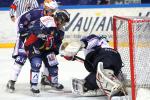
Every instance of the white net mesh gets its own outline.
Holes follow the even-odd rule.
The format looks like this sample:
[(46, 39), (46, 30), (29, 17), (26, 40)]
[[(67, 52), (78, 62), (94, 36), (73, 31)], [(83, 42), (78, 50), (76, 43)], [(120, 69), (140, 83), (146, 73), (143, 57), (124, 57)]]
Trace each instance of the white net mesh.
[[(131, 75), (130, 72), (131, 72), (130, 67), (131, 59), (132, 61), (133, 59), (134, 71), (134, 76), (135, 80), (132, 80), (133, 81), (135, 81), (136, 88), (140, 87), (145, 88), (150, 88), (150, 51), (150, 18), (144, 17), (134, 17), (122, 18), (116, 17), (116, 32), (117, 44), (117, 48), (121, 55), (121, 57), (125, 66), (124, 67), (122, 70), (125, 75), (125, 80), (126, 78), (131, 86), (130, 80), (131, 82)], [(133, 47), (130, 47), (129, 44), (130, 44), (129, 40), (133, 42), (131, 46)], [(130, 59), (130, 54), (133, 54), (133, 58), (132, 60), (132, 56)], [(129, 36), (132, 31), (133, 35), (131, 36)], [(133, 48), (133, 51), (130, 51), (131, 48)], [(130, 23), (131, 27), (129, 25)]]

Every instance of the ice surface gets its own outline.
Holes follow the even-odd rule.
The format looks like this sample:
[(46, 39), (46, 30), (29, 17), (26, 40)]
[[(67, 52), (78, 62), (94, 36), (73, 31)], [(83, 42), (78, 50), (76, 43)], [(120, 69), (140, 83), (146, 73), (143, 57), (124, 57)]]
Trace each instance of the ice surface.
[[(92, 100), (107, 100), (107, 98), (102, 96), (103, 97), (78, 97), (74, 95), (71, 93), (49, 93), (47, 87), (45, 90), (41, 90), (41, 94), (40, 97), (33, 97), (31, 94), (30, 90), (29, 77), (30, 65), (28, 61), (26, 63), (23, 67), (21, 72), (18, 78), (18, 80), (16, 84), (16, 89), (15, 93), (8, 93), (6, 90), (6, 84), (10, 77), (10, 72), (12, 64), (13, 66), (14, 61), (11, 57), (13, 49), (0, 49), (0, 63), (1, 68), (0, 73), (0, 100)], [(59, 65), (59, 80), (64, 86), (66, 91), (70, 91), (71, 89), (71, 78), (75, 77), (76, 78), (84, 78), (88, 73), (84, 68), (83, 63), (76, 61), (67, 61), (63, 58), (59, 56), (58, 55)], [(40, 79), (39, 80), (40, 82)]]

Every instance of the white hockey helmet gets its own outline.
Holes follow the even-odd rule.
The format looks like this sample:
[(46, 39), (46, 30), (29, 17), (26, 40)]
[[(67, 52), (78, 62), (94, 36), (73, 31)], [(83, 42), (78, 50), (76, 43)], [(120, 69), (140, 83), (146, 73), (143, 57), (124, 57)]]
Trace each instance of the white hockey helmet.
[(58, 9), (58, 5), (56, 1), (54, 0), (45, 0), (44, 3), (44, 7), (49, 7), (51, 9)]
[(53, 13), (58, 9), (58, 5), (56, 1), (54, 0), (45, 0), (44, 3), (44, 9), (46, 12), (46, 13), (50, 12)]

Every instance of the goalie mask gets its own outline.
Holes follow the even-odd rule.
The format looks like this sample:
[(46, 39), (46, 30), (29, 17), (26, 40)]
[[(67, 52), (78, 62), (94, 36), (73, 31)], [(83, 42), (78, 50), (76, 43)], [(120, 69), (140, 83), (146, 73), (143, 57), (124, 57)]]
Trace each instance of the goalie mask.
[(54, 16), (54, 17), (57, 21), (59, 25), (64, 25), (70, 21), (70, 14), (65, 10), (57, 10)]

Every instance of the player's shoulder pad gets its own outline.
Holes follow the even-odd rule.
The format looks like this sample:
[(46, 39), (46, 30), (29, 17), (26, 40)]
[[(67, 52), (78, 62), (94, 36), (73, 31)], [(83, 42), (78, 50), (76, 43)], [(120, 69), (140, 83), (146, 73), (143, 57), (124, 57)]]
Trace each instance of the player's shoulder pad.
[(43, 15), (43, 10), (38, 8), (34, 8), (36, 9), (33, 9), (29, 11), (32, 17), (36, 19), (42, 17)]
[(41, 23), (46, 27), (56, 27), (56, 24), (53, 17), (49, 16), (44, 16), (40, 18)]

